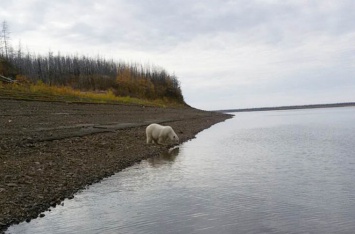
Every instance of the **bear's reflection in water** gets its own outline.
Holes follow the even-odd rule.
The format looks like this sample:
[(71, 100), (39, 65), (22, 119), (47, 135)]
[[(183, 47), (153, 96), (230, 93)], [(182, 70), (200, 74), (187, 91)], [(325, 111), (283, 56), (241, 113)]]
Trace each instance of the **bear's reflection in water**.
[(171, 148), (167, 151), (160, 154), (154, 157), (147, 159), (148, 163), (153, 167), (158, 167), (169, 164), (173, 164), (179, 153), (179, 147), (174, 147), (172, 148)]

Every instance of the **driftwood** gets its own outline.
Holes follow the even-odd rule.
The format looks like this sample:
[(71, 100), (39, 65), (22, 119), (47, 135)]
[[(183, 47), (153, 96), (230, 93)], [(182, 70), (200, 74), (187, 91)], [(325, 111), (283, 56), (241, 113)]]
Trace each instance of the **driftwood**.
[(17, 81), (10, 79), (12, 78), (10, 78), (0, 75), (0, 81), (6, 82), (9, 83), (14, 83)]

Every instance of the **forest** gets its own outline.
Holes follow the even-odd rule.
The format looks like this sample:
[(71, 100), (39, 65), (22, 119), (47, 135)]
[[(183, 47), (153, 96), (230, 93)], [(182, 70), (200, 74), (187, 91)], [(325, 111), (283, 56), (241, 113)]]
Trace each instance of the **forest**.
[(3, 80), (13, 81), (19, 84), (39, 84), (58, 87), (67, 87), (84, 92), (109, 92), (118, 97), (129, 97), (150, 100), (162, 100), (184, 104), (184, 101), (179, 81), (175, 75), (172, 75), (163, 69), (155, 66), (145, 66), (133, 63), (117, 62), (112, 59), (108, 60), (99, 56), (95, 58), (77, 55), (62, 55), (58, 51), (55, 55), (52, 51), (45, 55), (41, 55), (28, 52), (24, 52), (21, 45), (17, 48), (11, 47), (8, 25), (5, 20), (2, 24), (2, 28), (0, 36), (0, 76)]

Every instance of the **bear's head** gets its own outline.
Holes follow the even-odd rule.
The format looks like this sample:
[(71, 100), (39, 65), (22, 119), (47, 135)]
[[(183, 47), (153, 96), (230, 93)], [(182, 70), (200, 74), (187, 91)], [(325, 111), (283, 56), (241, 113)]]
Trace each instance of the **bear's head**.
[(175, 132), (174, 131), (170, 132), (169, 137), (169, 138), (173, 143), (178, 144), (179, 144), (179, 139)]

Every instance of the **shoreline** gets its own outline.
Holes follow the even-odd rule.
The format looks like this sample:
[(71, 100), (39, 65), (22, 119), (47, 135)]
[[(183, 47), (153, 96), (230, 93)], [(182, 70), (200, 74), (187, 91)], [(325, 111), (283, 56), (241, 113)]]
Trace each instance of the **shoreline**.
[(232, 115), (189, 108), (162, 108), (138, 106), (127, 106), (95, 104), (44, 103), (2, 99), (0, 106), (0, 124), (5, 127), (0, 131), (0, 201), (0, 233), (5, 231), (10, 225), (25, 221), (29, 222), (33, 219), (43, 216), (42, 212), (61, 204), (64, 199), (70, 199), (74, 197), (75, 193), (138, 162), (168, 150), (167, 146), (147, 145), (145, 141), (145, 127), (151, 123), (156, 122), (172, 126), (180, 139), (180, 144), (194, 138), (197, 133), (210, 127), (215, 124), (230, 119)]
[(340, 103), (320, 104), (301, 105), (287, 106), (267, 107), (252, 108), (238, 109), (234, 109), (218, 110), (216, 111), (223, 112), (248, 112), (265, 111), (284, 110), (289, 110), (308, 109), (327, 108), (346, 107), (350, 107), (355, 106), (355, 102), (349, 102), (345, 103)]

